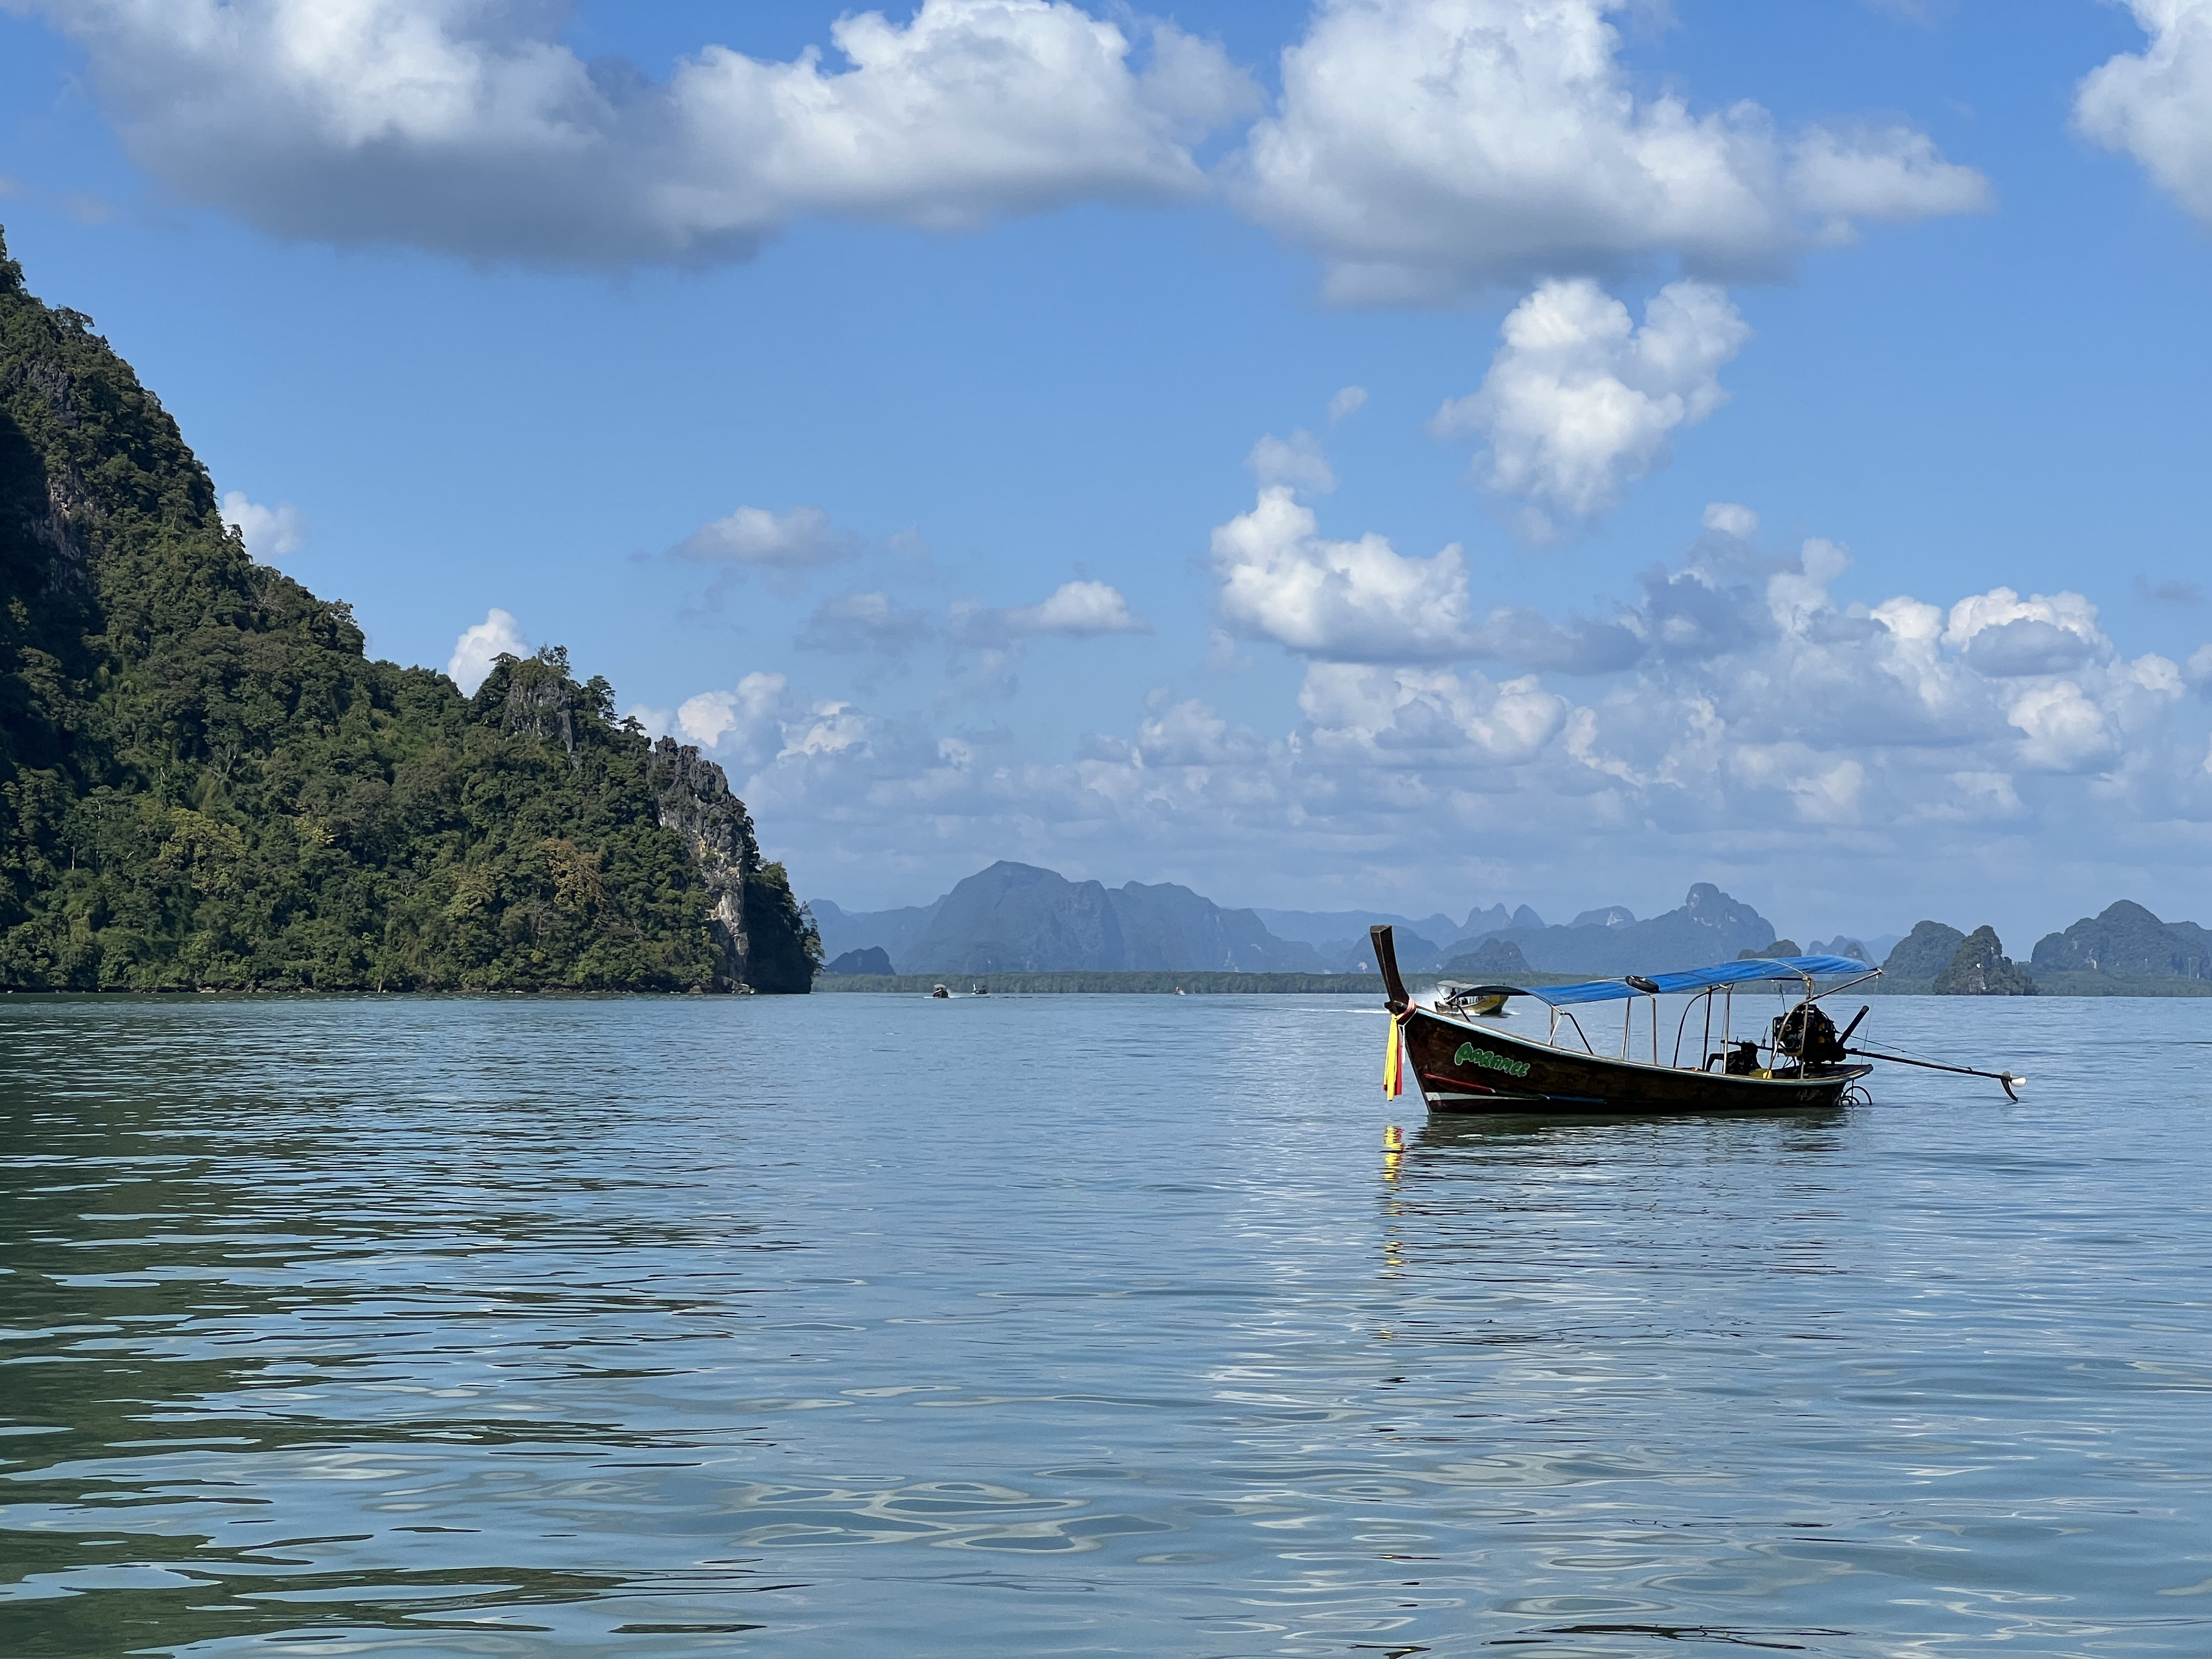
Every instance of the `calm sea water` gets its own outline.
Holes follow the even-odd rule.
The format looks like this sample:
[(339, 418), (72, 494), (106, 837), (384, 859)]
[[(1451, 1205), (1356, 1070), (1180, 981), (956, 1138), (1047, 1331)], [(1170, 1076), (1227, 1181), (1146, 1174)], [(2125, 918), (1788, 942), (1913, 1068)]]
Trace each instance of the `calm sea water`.
[[(1868, 1036), (2007, 1063), (2033, 1077), (2022, 1105), (1973, 1080), (1889, 1074), (1872, 1106), (1806, 1117), (1422, 1128), (1419, 1106), (1379, 1097), (1382, 1019), (1355, 999), (836, 997), (781, 1000), (0, 1000), (0, 1654), (1047, 1654), (1638, 1656), (1747, 1650), (1856, 1656), (2212, 1653), (2212, 1002), (1879, 1002)], [(1395, 1171), (1378, 1150), (1389, 1121), (1413, 1132)]]

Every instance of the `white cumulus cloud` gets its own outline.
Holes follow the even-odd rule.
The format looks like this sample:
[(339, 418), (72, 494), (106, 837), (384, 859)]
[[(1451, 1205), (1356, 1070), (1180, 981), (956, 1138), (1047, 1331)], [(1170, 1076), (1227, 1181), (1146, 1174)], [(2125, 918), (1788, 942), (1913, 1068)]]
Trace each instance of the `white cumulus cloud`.
[(2113, 647), (2097, 623), (2097, 608), (2081, 594), (2063, 592), (2050, 597), (2038, 594), (2025, 599), (2008, 586), (1958, 601), (1950, 611), (1942, 642), (1963, 652), (1967, 660), (1981, 673), (2000, 678), (2067, 672), (2094, 659), (2110, 657)]
[(815, 704), (805, 717), (784, 727), (784, 744), (778, 759), (866, 756), (870, 747), (871, 721), (866, 713), (844, 701), (829, 701)]
[(1856, 240), (1858, 221), (1904, 222), (1985, 210), (1992, 201), (1987, 181), (1978, 172), (1945, 161), (1930, 137), (1913, 128), (1869, 125), (1845, 128), (1811, 127), (1791, 147), (1787, 176), (1792, 198), (1800, 209), (1820, 221), (1820, 237), (1829, 243)]
[(1194, 698), (1170, 703), (1156, 693), (1152, 715), (1139, 723), (1133, 743), (1124, 750), (1151, 769), (1171, 767), (1215, 767), (1250, 763), (1264, 757), (1267, 744), (1248, 728), (1234, 726), (1210, 705)]
[(524, 0), (9, 0), (43, 15), (86, 47), (99, 98), (136, 161), (181, 195), (283, 234), (348, 243), (390, 240), (474, 257), (594, 265), (745, 258), (794, 217), (825, 215), (953, 230), (1077, 201), (1181, 199), (1205, 185), (1189, 144), (1254, 105), (1251, 82), (1214, 46), (1160, 22), (1103, 21), (1063, 0), (926, 0), (902, 23), (873, 10), (846, 14), (830, 26), (834, 59), (812, 46), (787, 63), (704, 44), (656, 83), (625, 61), (583, 61), (560, 40), (568, 7)]
[(2195, 216), (2212, 225), (2212, 0), (2130, 0), (2130, 10), (2151, 40), (2143, 52), (2118, 55), (2087, 76), (2078, 88), (2075, 118), (2086, 134), (2106, 147), (2128, 152)]
[(1005, 614), (1008, 627), (1017, 633), (1086, 637), (1120, 633), (1150, 633), (1150, 624), (1131, 612), (1125, 597), (1113, 586), (1102, 581), (1078, 580), (1065, 583), (1038, 605), (1013, 609)]
[(1326, 291), (1340, 302), (1437, 303), (1502, 282), (1573, 273), (1600, 274), (1655, 257), (1678, 260), (1694, 275), (1726, 278), (1781, 274), (1803, 249), (1846, 235), (1856, 219), (1906, 219), (1986, 208), (1990, 191), (1981, 174), (1945, 161), (1923, 134), (1897, 126), (1815, 127), (1789, 137), (1754, 103), (1699, 114), (1675, 93), (1638, 98), (1617, 60), (1618, 33), (1607, 20), (1631, 0), (1320, 0), (1305, 38), (1283, 53), (1280, 107), (1250, 131), (1239, 192), (1249, 213), (1327, 262)]
[(1237, 631), (1276, 641), (1309, 655), (1343, 659), (1413, 661), (1466, 655), (1472, 621), (1463, 552), (1455, 543), (1427, 560), (1402, 556), (1386, 538), (1370, 532), (1355, 542), (1323, 538), (1313, 510), (1297, 501), (1289, 484), (1277, 483), (1261, 488), (1255, 507), (1213, 531), (1211, 557), (1220, 586), (1218, 604), (1224, 621)]
[(256, 503), (241, 492), (230, 491), (222, 497), (222, 512), (223, 521), (239, 532), (251, 557), (258, 562), (271, 563), (299, 550), (305, 544), (307, 526), (305, 518), (290, 501), (272, 507)]
[(744, 675), (735, 689), (704, 691), (684, 701), (675, 712), (676, 725), (686, 738), (702, 748), (738, 757), (757, 758), (762, 752), (771, 752), (781, 737), (779, 717), (787, 682), (781, 674), (757, 672)]
[(1478, 659), (1579, 675), (1614, 672), (1650, 656), (1686, 660), (1711, 658), (1769, 629), (1765, 601), (1741, 583), (1704, 570), (1645, 578), (1643, 602), (1601, 618), (1574, 617), (1561, 624), (1524, 607), (1501, 605), (1480, 611), (1472, 597), (1465, 552), (1455, 543), (1425, 559), (1403, 556), (1379, 533), (1342, 541), (1322, 535), (1316, 514), (1285, 483), (1262, 489), (1254, 508), (1214, 530), (1211, 544), (1219, 620), (1235, 635), (1273, 641), (1311, 659), (1340, 662), (1413, 663)]
[(446, 671), (464, 693), (474, 695), (500, 655), (526, 656), (532, 649), (516, 618), (504, 609), (490, 608), (484, 621), (465, 629), (459, 636)]
[(2022, 692), (2006, 709), (2006, 720), (2025, 734), (2019, 749), (2020, 760), (2029, 767), (2061, 771), (2078, 771), (2110, 757), (2115, 740), (2103, 710), (2075, 684), (2063, 680), (2056, 684), (2033, 687)]
[(1334, 761), (1403, 765), (1423, 763), (1468, 765), (1517, 764), (1533, 759), (1562, 733), (1571, 707), (1566, 699), (1544, 690), (1534, 676), (1495, 684), (1480, 674), (1319, 663), (1309, 665), (1297, 700), (1317, 751)]
[(1561, 518), (1586, 519), (1617, 505), (1623, 485), (1663, 465), (1673, 433), (1704, 420), (1728, 399), (1717, 373), (1748, 340), (1751, 332), (1722, 289), (1685, 281), (1662, 289), (1647, 305), (1644, 325), (1636, 328), (1626, 307), (1588, 278), (1545, 283), (1520, 303), (1502, 325), (1503, 343), (1479, 391), (1443, 404), (1431, 426), (1440, 435), (1474, 431), (1489, 442), (1486, 483), (1528, 503), (1518, 525), (1534, 540), (1557, 535)]
[(952, 649), (956, 685), (970, 694), (1010, 696), (1019, 686), (1015, 675), (1028, 640), (1046, 635), (1076, 639), (1152, 632), (1151, 624), (1131, 611), (1124, 596), (1109, 584), (1089, 579), (1066, 581), (1039, 604), (1009, 608), (990, 607), (971, 599), (956, 602), (950, 609), (946, 633)]
[(801, 505), (780, 514), (757, 507), (741, 506), (729, 515), (702, 526), (672, 549), (678, 556), (697, 562), (789, 570), (823, 566), (858, 556), (864, 544), (860, 536), (836, 526), (820, 508)]

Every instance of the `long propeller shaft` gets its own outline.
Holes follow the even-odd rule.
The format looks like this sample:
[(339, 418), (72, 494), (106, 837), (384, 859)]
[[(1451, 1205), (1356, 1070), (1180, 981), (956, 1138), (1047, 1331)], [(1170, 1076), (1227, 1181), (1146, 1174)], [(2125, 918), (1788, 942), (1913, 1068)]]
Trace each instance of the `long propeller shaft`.
[(1992, 1072), (1929, 1061), (1870, 1050), (1850, 1048), (1846, 1052), (1857, 1056), (1957, 1074), (1969, 1075), (1999, 1081), (2009, 1098), (2017, 1103), (2018, 1098), (2013, 1086), (2027, 1079), (2007, 1072)]

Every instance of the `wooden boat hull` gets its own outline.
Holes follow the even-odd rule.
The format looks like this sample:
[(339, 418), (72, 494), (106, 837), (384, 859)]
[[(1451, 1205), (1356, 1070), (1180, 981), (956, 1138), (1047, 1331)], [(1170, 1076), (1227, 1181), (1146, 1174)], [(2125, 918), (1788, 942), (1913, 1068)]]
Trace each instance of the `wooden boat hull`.
[(1850, 1087), (1873, 1070), (1863, 1065), (1815, 1068), (1810, 1075), (1762, 1078), (1708, 1073), (1571, 1052), (1522, 1038), (1490, 1023), (1457, 1019), (1416, 1006), (1404, 1016), (1405, 1064), (1432, 1115), (1701, 1113), (1834, 1108)]

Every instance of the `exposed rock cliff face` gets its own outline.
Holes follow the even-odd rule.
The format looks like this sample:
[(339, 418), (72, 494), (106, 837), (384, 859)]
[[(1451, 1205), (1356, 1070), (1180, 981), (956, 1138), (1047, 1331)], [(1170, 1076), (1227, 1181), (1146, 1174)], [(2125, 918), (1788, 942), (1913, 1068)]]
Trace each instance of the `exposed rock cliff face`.
[(697, 749), (664, 736), (654, 744), (647, 773), (655, 793), (660, 825), (682, 836), (708, 896), (710, 924), (718, 953), (717, 978), (727, 989), (748, 986), (749, 945), (744, 924), (744, 901), (749, 863), (756, 872), (761, 863), (753, 827), (744, 805), (730, 792), (723, 769), (702, 758)]
[(590, 690), (575, 686), (568, 678), (567, 652), (554, 647), (535, 657), (514, 661), (507, 678), (501, 720), (505, 731), (533, 736), (544, 742), (559, 744), (574, 765), (578, 750), (574, 716), (578, 692)]
[(697, 749), (663, 736), (651, 750), (647, 775), (655, 793), (660, 825), (679, 834), (690, 851), (709, 899), (709, 922), (718, 955), (717, 980), (724, 988), (742, 991), (787, 992), (808, 990), (819, 957), (818, 934), (794, 901), (782, 866), (763, 861), (749, 811), (730, 789), (723, 769), (702, 757)]
[(2031, 977), (2002, 953), (2001, 943), (1993, 927), (1984, 925), (1966, 938), (1949, 965), (1934, 980), (1933, 991), (1939, 995), (2015, 996), (2036, 994), (2037, 988)]

